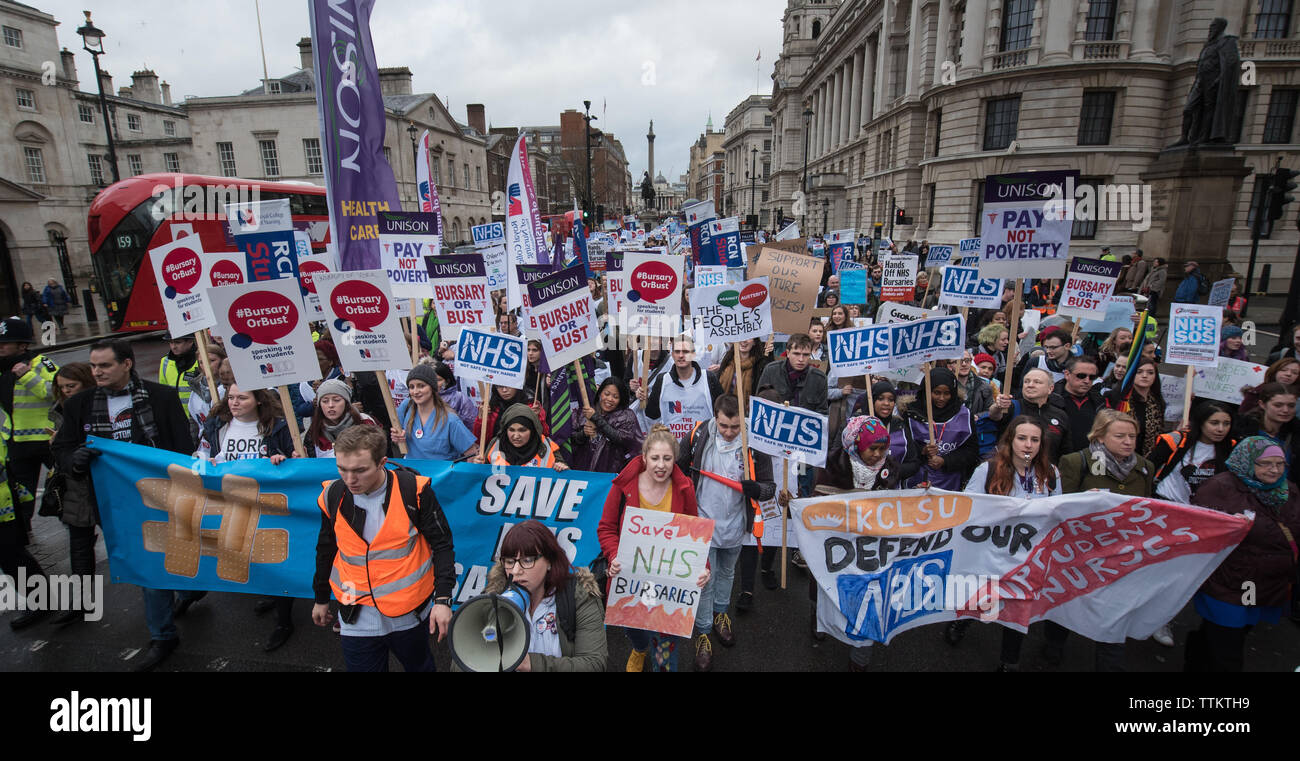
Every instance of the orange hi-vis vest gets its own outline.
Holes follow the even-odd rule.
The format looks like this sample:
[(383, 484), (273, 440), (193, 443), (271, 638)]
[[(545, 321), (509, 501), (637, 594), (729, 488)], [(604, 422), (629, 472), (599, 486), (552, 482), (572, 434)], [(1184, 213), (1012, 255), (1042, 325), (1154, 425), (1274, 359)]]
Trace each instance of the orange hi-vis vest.
[[(556, 463), (556, 456), (559, 446), (547, 437), (543, 437), (543, 446), (539, 448), (539, 453), (529, 462), (525, 463), (520, 467), (537, 467), (552, 468)], [(494, 441), (486, 457), (488, 464), (508, 466), (509, 464), (500, 450), (499, 441)], [(544, 458), (541, 450), (547, 450)]]
[[(412, 523), (402, 497), (396, 474), (389, 476), (390, 497), (385, 517), (378, 534), (368, 543), (352, 529), (336, 504), (333, 511), (337, 550), (329, 582), (335, 596), (344, 605), (369, 605), (386, 617), (397, 617), (416, 610), (430, 599), (435, 590), (432, 553), (428, 543)], [(330, 482), (326, 482), (317, 504), (328, 517), (331, 513), (326, 503)], [(415, 476), (416, 496), (431, 483), (427, 477)]]

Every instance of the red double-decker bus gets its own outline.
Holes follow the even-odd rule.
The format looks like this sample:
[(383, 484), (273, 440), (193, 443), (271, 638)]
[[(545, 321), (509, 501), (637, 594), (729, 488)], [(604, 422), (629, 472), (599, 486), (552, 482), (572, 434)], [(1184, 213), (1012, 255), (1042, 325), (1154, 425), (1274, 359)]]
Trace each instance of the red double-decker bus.
[(98, 193), (88, 212), (88, 240), (98, 285), (113, 331), (151, 331), (165, 327), (166, 319), (147, 251), (185, 234), (197, 234), (205, 252), (233, 252), (237, 250), (225, 220), (224, 206), (228, 203), (288, 199), (295, 229), (309, 233), (314, 249), (322, 249), (329, 238), (328, 208), (325, 188), (305, 183), (260, 181), (177, 173), (153, 173), (125, 179)]

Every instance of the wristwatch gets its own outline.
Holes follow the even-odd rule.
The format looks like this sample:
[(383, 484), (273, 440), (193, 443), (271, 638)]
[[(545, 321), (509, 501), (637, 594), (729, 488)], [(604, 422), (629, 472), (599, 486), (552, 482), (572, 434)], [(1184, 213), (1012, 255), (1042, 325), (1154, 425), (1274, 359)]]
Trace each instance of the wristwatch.
[(435, 605), (441, 604), (446, 606), (451, 607), (452, 603), (452, 598), (449, 596), (444, 596), (440, 597), (435, 597), (433, 601)]

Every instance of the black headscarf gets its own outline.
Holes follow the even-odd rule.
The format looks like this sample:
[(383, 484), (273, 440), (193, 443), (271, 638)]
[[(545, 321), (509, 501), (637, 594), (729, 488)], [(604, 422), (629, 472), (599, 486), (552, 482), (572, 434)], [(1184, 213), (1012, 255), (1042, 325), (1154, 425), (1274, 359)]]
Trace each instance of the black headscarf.
[(946, 405), (940, 406), (932, 402), (933, 417), (931, 422), (942, 423), (953, 417), (963, 406), (957, 392), (958, 384), (955, 374), (948, 369), (935, 367), (930, 370), (928, 384), (923, 380), (917, 397), (909, 409), (917, 418), (926, 419), (926, 396), (930, 394), (931, 387), (943, 385), (948, 387), (952, 393), (950, 400)]
[[(523, 465), (538, 455), (543, 439), (540, 422), (536, 414), (529, 406), (522, 404), (513, 404), (499, 417), (497, 440), (499, 450), (509, 465)], [(520, 423), (527, 426), (532, 430), (528, 441), (522, 448), (516, 447), (512, 444), (507, 433), (509, 424)]]

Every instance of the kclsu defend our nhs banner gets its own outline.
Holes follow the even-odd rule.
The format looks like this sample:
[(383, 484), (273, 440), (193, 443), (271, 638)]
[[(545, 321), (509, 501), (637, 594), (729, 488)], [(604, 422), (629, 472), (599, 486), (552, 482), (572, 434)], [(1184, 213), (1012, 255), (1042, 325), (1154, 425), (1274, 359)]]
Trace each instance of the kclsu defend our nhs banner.
[[(155, 588), (231, 592), (310, 598), (321, 513), (316, 503), (324, 485), (339, 476), (333, 459), (290, 459), (275, 467), (269, 460), (246, 460), (217, 465), (162, 450), (92, 437), (89, 445), (104, 453), (92, 463), (92, 477), (107, 543), (112, 581)], [(482, 593), (499, 543), (511, 526), (533, 518), (551, 528), (573, 563), (589, 565), (600, 552), (596, 529), (614, 474), (431, 461), (394, 460), (428, 477), (452, 530), (456, 556), (457, 584), (453, 600), (458, 604)]]

